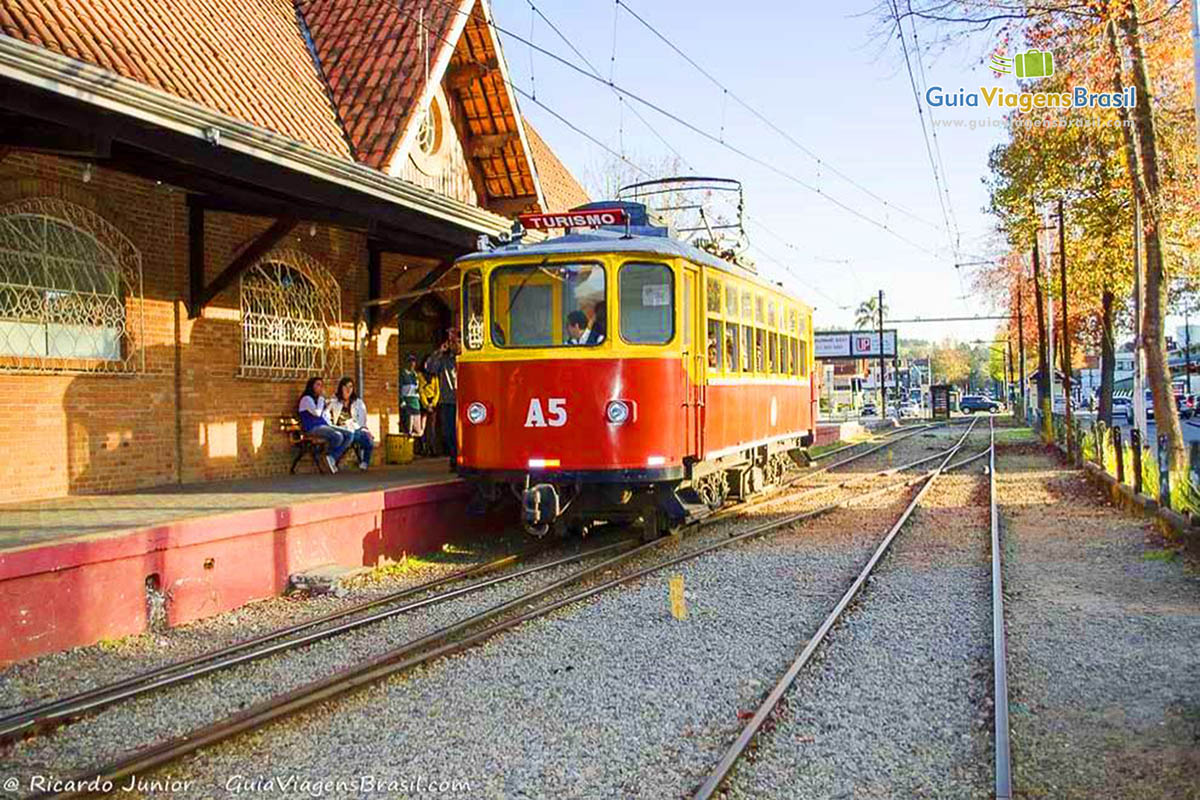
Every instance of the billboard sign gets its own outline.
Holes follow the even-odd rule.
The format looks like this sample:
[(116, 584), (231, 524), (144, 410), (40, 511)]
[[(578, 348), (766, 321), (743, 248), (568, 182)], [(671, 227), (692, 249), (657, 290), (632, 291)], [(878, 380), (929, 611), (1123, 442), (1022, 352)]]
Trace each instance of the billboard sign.
[[(880, 353), (879, 331), (834, 331), (834, 332), (814, 332), (814, 354), (816, 359), (834, 359), (879, 357)], [(883, 356), (888, 357), (896, 357), (896, 329), (883, 331)]]

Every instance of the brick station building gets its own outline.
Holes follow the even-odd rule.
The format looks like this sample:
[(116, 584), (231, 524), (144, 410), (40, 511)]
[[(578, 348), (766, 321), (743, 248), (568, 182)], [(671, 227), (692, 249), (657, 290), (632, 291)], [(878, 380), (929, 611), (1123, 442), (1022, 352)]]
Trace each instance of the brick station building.
[(306, 377), (355, 375), (357, 345), (371, 427), (378, 438), (398, 426), (397, 376), (402, 356), (434, 348), (456, 310), (452, 259), (474, 248), (479, 235), (505, 231), (516, 212), (563, 209), (587, 201), (586, 194), (518, 112), (486, 0), (205, 0), (7, 0), (0, 11), (0, 395), (6, 398), (0, 434), (14, 452), (4, 470), (4, 500), (25, 500), (286, 472), (291, 453), (277, 419), (292, 412)]

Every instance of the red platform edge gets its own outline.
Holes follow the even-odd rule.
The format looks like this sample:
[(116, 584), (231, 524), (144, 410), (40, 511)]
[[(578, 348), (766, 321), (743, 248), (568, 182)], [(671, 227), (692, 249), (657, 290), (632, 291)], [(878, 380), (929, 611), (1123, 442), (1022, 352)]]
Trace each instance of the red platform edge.
[(290, 574), (324, 564), (376, 566), (380, 559), (426, 552), (463, 533), (469, 523), (464, 514), (469, 488), (458, 480), (351, 494), (331, 499), (187, 519), (113, 534), (34, 546), (0, 553), (0, 665), (145, 631), (149, 620), (146, 589), (147, 576), (155, 575), (167, 598), (167, 625), (176, 626), (236, 608), (249, 602), (277, 595), (285, 589)]

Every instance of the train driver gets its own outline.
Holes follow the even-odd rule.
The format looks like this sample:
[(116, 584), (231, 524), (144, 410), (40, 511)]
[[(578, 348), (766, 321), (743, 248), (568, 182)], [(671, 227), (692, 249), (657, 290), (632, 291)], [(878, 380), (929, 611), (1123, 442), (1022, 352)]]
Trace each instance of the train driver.
[(582, 310), (574, 310), (567, 315), (566, 322), (567, 344), (572, 345), (579, 345), (586, 344), (585, 335), (588, 324), (587, 316)]

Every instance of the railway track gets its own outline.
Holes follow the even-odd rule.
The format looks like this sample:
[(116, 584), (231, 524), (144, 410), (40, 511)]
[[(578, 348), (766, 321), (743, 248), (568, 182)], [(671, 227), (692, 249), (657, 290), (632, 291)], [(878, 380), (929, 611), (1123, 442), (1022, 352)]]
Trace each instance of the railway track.
[[(401, 602), (449, 585), (511, 567), (548, 552), (551, 546), (547, 543), (517, 552), (333, 612), (113, 682), (21, 710), (0, 718), (0, 745), (68, 723), (85, 714), (96, 712), (119, 702), (329, 638), (403, 614), (478, 592), (510, 581), (614, 551), (632, 548), (637, 542), (631, 538), (612, 543), (403, 603)], [(767, 496), (720, 510), (699, 521), (704, 527), (777, 502), (795, 482), (848, 465), (937, 425), (924, 425), (912, 430), (899, 429), (882, 445), (859, 452), (817, 471), (800, 476)], [(806, 493), (813, 495), (846, 485), (829, 483)], [(916, 464), (911, 464), (875, 474), (893, 474)]]
[(921, 487), (880, 541), (861, 571), (829, 612), (800, 652), (768, 693), (694, 793), (693, 800), (706, 800), (718, 794), (738, 764), (754, 746), (756, 739), (776, 713), (788, 692), (827, 636), (862, 589), (909, 519), (942, 474), (984, 458), (988, 460), (991, 572), (992, 646), (994, 680), (992, 690), (994, 705), (994, 751), (993, 755), (994, 797), (1009, 800), (1012, 796), (1008, 730), (1006, 657), (999, 520), (996, 504), (994, 424), (989, 419), (989, 445), (983, 452), (954, 461), (958, 449), (964, 445), (974, 426), (973, 422), (952, 450), (945, 454), (938, 466), (926, 474)]
[[(734, 543), (781, 530), (809, 518), (918, 482), (918, 478), (904, 480), (832, 502), (812, 510), (784, 515), (708, 545), (561, 596), (534, 610), (522, 609), (671, 544), (673, 537), (635, 546), (632, 541), (620, 541), (536, 567), (474, 583), (404, 605), (385, 609), (358, 620), (344, 620), (346, 614), (363, 612), (365, 604), (225, 648), (41, 707), (23, 711), (20, 722), (26, 730), (52, 726), (133, 696), (178, 683), (336, 634), (354, 625), (360, 625), (490, 586), (512, 577), (572, 561), (616, 553), (567, 576), (409, 642), (376, 657), (247, 708), (243, 712), (195, 730), (182, 737), (143, 748), (118, 761), (79, 774), (79, 780), (114, 780), (157, 767), (185, 754), (412, 667), (467, 648), (522, 623), (607, 590)], [(823, 486), (795, 492), (785, 492), (724, 510), (704, 519), (701, 527), (777, 504), (841, 486)], [(515, 564), (524, 555), (516, 553), (396, 594), (406, 596)], [(938, 456), (927, 457), (874, 474), (893, 475), (929, 462)], [(837, 469), (878, 451), (874, 447), (829, 466)], [(394, 595), (369, 603), (374, 608), (398, 598)], [(956, 453), (962, 442), (940, 455)], [(928, 429), (904, 433), (904, 439)], [(328, 630), (315, 627), (333, 621)], [(812, 474), (794, 478), (793, 484)]]

